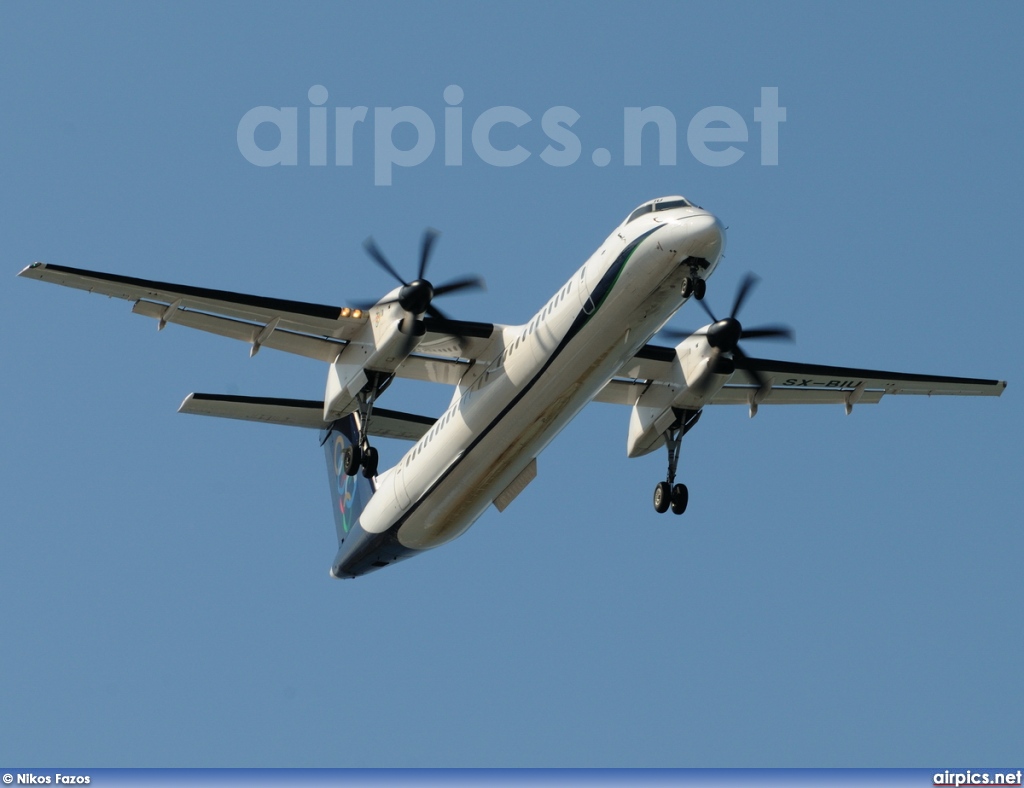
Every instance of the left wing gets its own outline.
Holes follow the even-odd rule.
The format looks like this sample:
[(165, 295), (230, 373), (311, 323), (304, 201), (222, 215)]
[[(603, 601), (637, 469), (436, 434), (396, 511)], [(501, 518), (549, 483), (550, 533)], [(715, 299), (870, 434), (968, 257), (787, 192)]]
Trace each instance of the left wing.
[[(847, 392), (877, 392), (880, 399), (883, 394), (896, 394), (978, 396), (999, 396), (1006, 387), (1006, 381), (969, 378), (925, 375), (798, 363), (748, 357), (736, 360), (737, 371), (730, 382), (729, 387), (740, 373), (749, 370), (761, 373), (770, 383), (773, 391), (794, 393), (810, 391), (829, 392), (836, 390)], [(726, 403), (729, 396), (725, 394), (720, 401)]]
[[(19, 276), (89, 291), (134, 302), (132, 312), (159, 320), (159, 327), (174, 323), (250, 343), (253, 355), (263, 346), (333, 363), (348, 342), (360, 336), (373, 311), (250, 295), (228, 291), (173, 284), (36, 262), (22, 270)], [(432, 381), (457, 380), (463, 370), (447, 368), (462, 358), (474, 359), (487, 352), (494, 329), (493, 324), (428, 318), (424, 322), (426, 331), (415, 356), (411, 356), (395, 371), (399, 376)]]
[[(736, 370), (722, 388), (708, 400), (707, 404), (750, 404), (756, 394), (758, 404), (844, 404), (849, 408), (858, 403), (870, 404), (879, 402), (884, 394), (999, 396), (1007, 386), (1005, 381), (969, 378), (922, 375), (744, 357), (735, 361)], [(653, 405), (664, 399), (666, 408), (675, 394), (671, 389), (676, 353), (675, 348), (646, 345), (596, 397), (596, 401), (632, 405), (646, 392), (656, 393), (659, 387), (664, 388), (664, 398), (648, 396), (645, 401)], [(745, 372), (758, 372), (768, 385), (768, 390), (763, 392)]]

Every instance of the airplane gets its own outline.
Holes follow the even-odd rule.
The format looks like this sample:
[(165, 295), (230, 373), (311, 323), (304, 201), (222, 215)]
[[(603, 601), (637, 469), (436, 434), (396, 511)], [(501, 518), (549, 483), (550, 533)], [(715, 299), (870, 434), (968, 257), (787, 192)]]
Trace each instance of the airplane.
[[(434, 548), (461, 536), (492, 504), (502, 513), (537, 476), (537, 456), (590, 401), (629, 406), (626, 452), (631, 459), (665, 448), (668, 473), (654, 488), (654, 510), (682, 514), (687, 508), (689, 489), (676, 479), (681, 442), (707, 405), (746, 405), (752, 418), (763, 404), (835, 404), (850, 412), (855, 405), (877, 403), (886, 395), (1001, 395), (1006, 381), (919, 375), (772, 360), (747, 355), (740, 341), (793, 338), (791, 329), (779, 325), (745, 328), (737, 317), (757, 280), (752, 274), (743, 278), (727, 317), (717, 317), (704, 302), (708, 280), (723, 257), (727, 234), (719, 218), (680, 195), (652, 199), (636, 208), (525, 325), (505, 325), (453, 319), (432, 303), (437, 296), (484, 287), (481, 279), (469, 275), (435, 287), (425, 276), (437, 232), (424, 233), (416, 279), (406, 282), (370, 237), (364, 246), (372, 259), (400, 284), (374, 303), (340, 307), (172, 284), (35, 262), (18, 275), (133, 301), (132, 312), (157, 320), (158, 330), (172, 323), (247, 342), (252, 356), (265, 347), (315, 359), (329, 364), (324, 398), (311, 400), (191, 393), (178, 412), (318, 429), (326, 459), (339, 546), (329, 572), (333, 578), (355, 578)], [(429, 381), (454, 387), (450, 405), (437, 417), (383, 409), (376, 403), (396, 378)], [(693, 297), (712, 321), (694, 332), (671, 332), (665, 324)], [(382, 471), (371, 437), (397, 438), (414, 442), (395, 466)], [(674, 347), (649, 343), (661, 331), (680, 340)]]

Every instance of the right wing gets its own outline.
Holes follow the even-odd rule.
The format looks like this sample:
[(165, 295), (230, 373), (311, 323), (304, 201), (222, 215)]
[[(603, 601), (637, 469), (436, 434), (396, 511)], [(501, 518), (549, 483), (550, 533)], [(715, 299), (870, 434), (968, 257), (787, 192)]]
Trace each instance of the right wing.
[[(125, 276), (36, 262), (21, 271), (20, 276), (132, 301), (134, 313), (158, 320), (161, 328), (168, 322), (247, 342), (255, 351), (263, 346), (333, 363), (347, 343), (360, 335), (373, 310), (362, 310), (153, 281)], [(414, 354), (401, 364), (395, 373), (401, 377), (440, 382), (458, 382), (468, 363), (488, 353), (494, 333), (494, 324), (427, 318), (424, 322), (427, 332)]]

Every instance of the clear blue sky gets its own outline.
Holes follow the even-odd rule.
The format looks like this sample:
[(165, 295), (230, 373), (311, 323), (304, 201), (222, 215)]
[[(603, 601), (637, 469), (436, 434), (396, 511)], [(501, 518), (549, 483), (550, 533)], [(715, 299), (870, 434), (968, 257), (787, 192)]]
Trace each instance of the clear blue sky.
[[(0, 19), (0, 236), (7, 275), (0, 277), (0, 633), (0, 763), (126, 766), (882, 766), (1021, 765), (1023, 608), (1021, 339), (1024, 82), (1020, 4), (342, 4), (5, 4)], [(371, 233), (403, 271), (411, 271), (423, 227), (442, 229), (432, 270), (439, 280), (474, 271), (488, 280), (486, 294), (448, 299), (444, 307), (463, 319), (524, 322), (640, 201), (677, 192), (694, 199), (729, 225), (728, 255), (710, 282), (708, 303), (724, 312), (746, 270), (764, 277), (743, 318), (794, 325), (797, 345), (756, 345), (759, 354), (805, 361), (1010, 380), (1001, 400), (891, 398), (846, 417), (841, 408), (711, 409), (684, 442), (680, 474), (692, 491), (684, 519), (655, 515), (649, 501), (664, 458), (625, 459), (627, 409), (593, 404), (539, 458), (539, 478), (503, 515), (491, 510), (463, 537), (442, 549), (355, 582), (327, 578), (336, 545), (321, 451), (308, 431), (176, 415), (188, 391), (321, 397), (326, 371), (319, 363), (266, 350), (251, 361), (243, 344), (132, 316), (129, 304), (14, 278), (32, 260), (323, 303), (367, 300), (392, 286), (360, 249)], [(437, 145), (422, 165), (394, 169), (392, 186), (374, 185), (374, 107), (420, 107), (437, 127)], [(257, 168), (240, 154), (235, 132), (246, 111), (259, 106), (299, 107), (298, 165)], [(327, 107), (370, 107), (354, 138), (352, 167), (308, 165), (308, 90), (324, 85)], [(689, 119), (710, 105), (735, 109), (750, 131), (740, 161), (726, 168), (703, 165), (686, 146)], [(623, 111), (661, 105), (677, 118), (677, 163), (660, 166), (652, 129), (639, 167), (623, 165)], [(470, 145), (471, 123), (492, 106), (519, 107), (532, 122), (494, 129), (495, 146), (529, 150), (527, 162), (503, 169), (483, 162)], [(541, 116), (556, 105), (575, 109), (581, 157), (567, 168), (544, 163)], [(779, 166), (762, 166), (754, 109), (772, 85), (788, 113), (779, 135)], [(463, 88), (464, 165), (444, 166), (444, 89)], [(437, 412), (449, 391), (395, 385), (385, 405)], [(704, 314), (690, 307), (673, 324), (696, 328)], [(403, 148), (416, 141), (408, 126), (394, 136)], [(592, 163), (595, 148), (611, 152), (607, 167)]]

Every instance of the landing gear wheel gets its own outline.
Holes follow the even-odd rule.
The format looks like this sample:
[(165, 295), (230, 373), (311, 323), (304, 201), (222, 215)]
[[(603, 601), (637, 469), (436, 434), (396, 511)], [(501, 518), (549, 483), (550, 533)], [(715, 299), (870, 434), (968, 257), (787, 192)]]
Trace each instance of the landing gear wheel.
[(694, 292), (693, 278), (687, 277), (683, 282), (681, 289), (681, 297), (685, 299), (689, 298)]
[(654, 493), (653, 502), (655, 510), (659, 513), (665, 513), (670, 506), (671, 494), (670, 486), (668, 482), (659, 482), (656, 486)]
[(670, 496), (671, 500), (671, 508), (674, 514), (679, 515), (683, 514), (687, 508), (688, 500), (688, 490), (685, 484), (677, 484), (672, 487)]
[(362, 463), (363, 475), (367, 478), (371, 478), (377, 475), (379, 459), (377, 448), (369, 447), (363, 452)]
[(359, 470), (362, 458), (362, 453), (359, 446), (351, 446), (346, 447), (343, 455), (344, 465), (344, 471), (347, 476), (354, 476)]
[(707, 284), (705, 279), (698, 278), (693, 282), (694, 295), (698, 301), (705, 299)]

